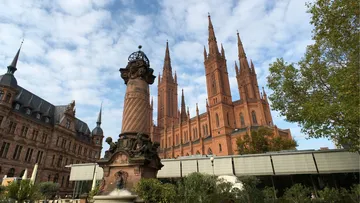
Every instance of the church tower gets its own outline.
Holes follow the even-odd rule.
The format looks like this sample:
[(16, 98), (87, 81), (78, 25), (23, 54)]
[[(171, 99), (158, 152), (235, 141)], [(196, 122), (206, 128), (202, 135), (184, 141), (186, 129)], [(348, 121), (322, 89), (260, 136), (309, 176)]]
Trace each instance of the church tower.
[(260, 94), (259, 89), (255, 68), (251, 59), (250, 62), (250, 66), (241, 40), (238, 32), (237, 34), (238, 46), (238, 55), (240, 67), (239, 69), (235, 61), (235, 69), (238, 86), (240, 98), (244, 107), (243, 113), (240, 115), (242, 124), (238, 127), (253, 125), (272, 125), (272, 119), (269, 105), (266, 94), (264, 90), (262, 94)]
[(210, 114), (211, 116), (211, 133), (215, 142), (219, 142), (220, 151), (213, 153), (220, 154), (230, 154), (231, 148), (230, 139), (228, 135), (233, 131), (234, 127), (234, 113), (227, 68), (226, 61), (225, 52), (221, 44), (221, 54), (219, 51), (215, 35), (214, 29), (212, 24), (210, 14), (208, 17), (209, 24), (208, 29), (209, 35), (208, 40), (209, 52), (208, 54), (204, 48), (204, 61), (206, 77), (207, 90)]
[(158, 127), (162, 128), (166, 127), (170, 127), (173, 123), (178, 121), (178, 111), (177, 88), (177, 77), (175, 73), (173, 78), (172, 71), (171, 62), (169, 49), (167, 41), (166, 43), (166, 48), (162, 76), (161, 78), (159, 74), (158, 85), (158, 123)]

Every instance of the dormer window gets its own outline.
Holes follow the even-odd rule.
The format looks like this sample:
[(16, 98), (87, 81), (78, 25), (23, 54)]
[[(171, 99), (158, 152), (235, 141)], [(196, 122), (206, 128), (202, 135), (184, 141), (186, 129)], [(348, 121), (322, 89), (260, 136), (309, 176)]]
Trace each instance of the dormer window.
[(2, 100), (4, 93), (1, 89), (0, 92), (0, 100)]
[(5, 102), (9, 103), (11, 98), (11, 94), (9, 93), (8, 92), (5, 98)]
[(45, 119), (45, 123), (49, 123), (50, 120), (47, 116)]
[(69, 130), (70, 126), (71, 123), (69, 119), (67, 119), (66, 124), (66, 128), (68, 128)]
[(16, 110), (19, 110), (20, 108), (20, 104), (16, 104), (15, 107)]
[(40, 119), (41, 118), (40, 113), (37, 113), (36, 116), (37, 119)]
[(26, 114), (29, 115), (31, 114), (31, 111), (28, 107), (26, 110)]

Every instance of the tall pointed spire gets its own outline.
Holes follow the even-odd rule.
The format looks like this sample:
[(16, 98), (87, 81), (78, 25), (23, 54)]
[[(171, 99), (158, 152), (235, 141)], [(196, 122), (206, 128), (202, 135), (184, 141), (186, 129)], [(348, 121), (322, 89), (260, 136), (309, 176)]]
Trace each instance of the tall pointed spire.
[(204, 55), (204, 62), (207, 58), (207, 53), (205, 45), (204, 46), (204, 53), (203, 51)]
[(209, 35), (208, 39), (209, 49), (209, 55), (219, 55), (219, 52), (216, 39), (214, 30), (211, 20), (210, 13), (208, 13), (208, 18), (209, 24), (208, 29)]
[(174, 80), (177, 85), (177, 76), (176, 69), (174, 75)]
[(167, 73), (171, 73), (172, 71), (171, 62), (169, 49), (168, 45), (168, 41), (166, 41), (166, 48), (164, 61), (163, 72), (163, 76), (165, 75), (165, 71)]
[(226, 58), (225, 57), (225, 53), (222, 42), (221, 44), (221, 53), (222, 57)]
[(196, 103), (196, 115), (199, 116), (199, 114), (198, 103)]
[(268, 102), (267, 97), (267, 95), (264, 89), (264, 87), (262, 87), (263, 93), (263, 99), (267, 102)]
[(250, 60), (251, 64), (251, 70), (253, 74), (256, 74), (253, 62), (251, 61), (253, 60)]
[(181, 121), (185, 121), (187, 118), (186, 111), (185, 100), (184, 95), (184, 91), (182, 88), (182, 92), (181, 105), (181, 113), (180, 111), (181, 117)]
[(159, 85), (161, 81), (161, 76), (159, 71), (158, 80), (158, 85)]
[(21, 44), (11, 64), (7, 67), (8, 69), (7, 73), (11, 74), (15, 74), (13, 73), (18, 69), (16, 68), (20, 52), (22, 45), (24, 40), (22, 40)]
[(239, 73), (239, 69), (237, 64), (235, 60), (235, 67), (236, 75), (240, 74)]
[(96, 125), (97, 123), (97, 127), (100, 127), (101, 123), (102, 109), (102, 102), (101, 105), (97, 120)]
[(151, 99), (150, 106), (152, 110), (153, 108), (153, 97), (151, 97)]
[(243, 58), (246, 58), (246, 56), (243, 45), (240, 38), (239, 33), (240, 32), (237, 32), (238, 48), (238, 52), (239, 60)]

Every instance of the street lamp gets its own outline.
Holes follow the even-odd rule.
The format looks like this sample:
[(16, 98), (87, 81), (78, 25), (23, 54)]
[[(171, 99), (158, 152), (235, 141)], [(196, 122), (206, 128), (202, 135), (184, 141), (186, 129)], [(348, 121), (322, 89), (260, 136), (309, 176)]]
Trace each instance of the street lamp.
[(210, 157), (210, 159), (212, 166), (213, 174), (214, 176), (214, 157)]

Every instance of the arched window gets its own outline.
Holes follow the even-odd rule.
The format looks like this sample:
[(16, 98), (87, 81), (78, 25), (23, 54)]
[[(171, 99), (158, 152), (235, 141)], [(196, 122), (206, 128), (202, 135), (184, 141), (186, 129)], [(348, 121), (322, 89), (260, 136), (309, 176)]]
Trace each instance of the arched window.
[(63, 187), (64, 181), (64, 177), (63, 175), (61, 183), (61, 187)]
[(206, 135), (205, 126), (206, 125), (201, 126), (203, 127), (203, 136), (205, 136)]
[(7, 174), (7, 177), (14, 177), (15, 173), (15, 169), (14, 168), (10, 168)]
[(255, 111), (252, 111), (252, 119), (254, 124), (257, 124), (257, 120)]
[(200, 155), (200, 152), (198, 151), (195, 153), (198, 155)]
[(245, 123), (243, 113), (240, 113), (240, 119), (241, 127), (244, 127), (245, 125)]
[(219, 152), (222, 152), (222, 147), (220, 143), (219, 146)]
[(216, 113), (215, 117), (216, 115), (216, 126), (219, 127), (219, 117), (217, 113)]
[(208, 152), (207, 153), (208, 155), (212, 155), (213, 153), (211, 149), (212, 148), (208, 148)]
[(28, 107), (26, 110), (26, 114), (30, 115), (31, 113), (31, 111)]
[(5, 98), (5, 102), (9, 103), (11, 98), (11, 94), (9, 93), (7, 93)]
[(53, 181), (55, 183), (57, 183), (59, 178), (59, 174), (57, 174), (59, 173), (55, 174)]
[(228, 126), (230, 126), (230, 122), (229, 113), (227, 113), (227, 122)]
[(206, 134), (207, 136), (209, 134), (208, 127), (207, 123), (205, 126)]

